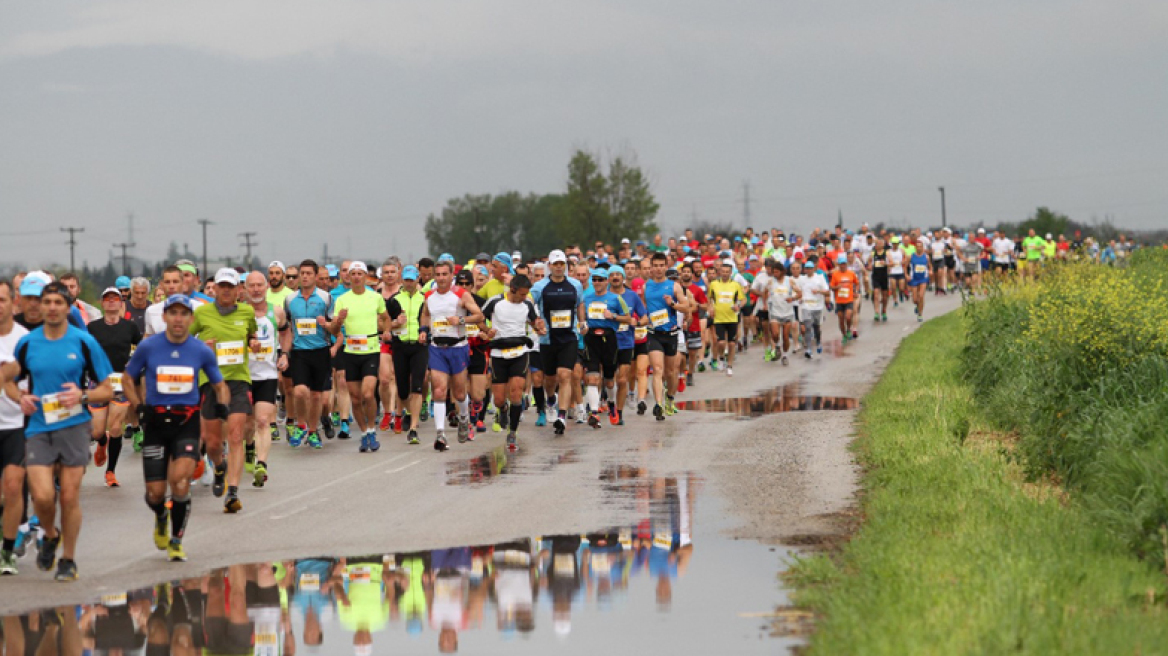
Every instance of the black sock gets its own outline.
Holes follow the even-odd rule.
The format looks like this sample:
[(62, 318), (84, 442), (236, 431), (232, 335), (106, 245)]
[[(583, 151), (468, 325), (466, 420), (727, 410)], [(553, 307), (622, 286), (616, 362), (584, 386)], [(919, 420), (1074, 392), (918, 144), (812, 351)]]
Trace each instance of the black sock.
[(236, 486), (228, 486), (228, 495), (233, 496), (238, 496), (238, 487)]
[(542, 414), (546, 412), (547, 399), (546, 398), (546, 391), (541, 387), (536, 386), (533, 390), (533, 394), (538, 412)]
[(558, 394), (554, 393), (547, 397), (547, 405), (556, 405), (558, 401)]
[(167, 511), (164, 498), (155, 503), (151, 502), (148, 495), (145, 500), (147, 505), (154, 513), (158, 517), (163, 517)]
[(106, 446), (108, 442), (108, 435), (103, 433), (95, 442), (100, 446)]
[(3, 538), (2, 550), (6, 552), (10, 552), (14, 551), (15, 547), (15, 539)]
[(172, 538), (178, 540), (182, 540), (185, 531), (187, 520), (191, 506), (191, 500), (189, 496), (181, 499), (172, 496), (171, 520), (172, 524)]
[(184, 589), (173, 591), (169, 617), (173, 625), (190, 624), (190, 614)]
[(114, 472), (116, 468), (122, 449), (123, 443), (123, 436), (109, 436), (108, 452), (107, 471)]
[(522, 404), (512, 404), (510, 407), (509, 417), (510, 421), (510, 431), (514, 432), (517, 430), (523, 410)]
[(257, 467), (262, 465), (266, 470), (266, 461), (258, 460), (256, 464)]

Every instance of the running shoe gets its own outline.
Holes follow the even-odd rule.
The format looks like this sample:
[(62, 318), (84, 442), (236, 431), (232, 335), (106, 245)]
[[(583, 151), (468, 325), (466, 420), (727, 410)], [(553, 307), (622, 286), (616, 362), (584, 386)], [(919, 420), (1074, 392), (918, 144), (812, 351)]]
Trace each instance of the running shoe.
[(158, 550), (165, 550), (169, 541), (168, 532), (169, 511), (168, 511), (159, 516), (156, 515), (156, 519), (153, 534), (154, 544)]
[(653, 410), (653, 414), (657, 421), (664, 421), (665, 417), (665, 413), (660, 404), (655, 404)]
[(673, 400), (667, 397), (664, 405), (664, 409), (666, 416), (672, 416), (677, 413), (677, 409), (675, 404)]
[(106, 487), (115, 488), (120, 487), (114, 471), (105, 471), (105, 483)]
[(553, 423), (555, 435), (564, 435), (566, 429), (566, 425), (565, 418), (561, 416), (557, 415), (557, 416)]
[(339, 412), (333, 412), (328, 415), (329, 420), (334, 426), (340, 423), (340, 417)]
[(18, 574), (16, 554), (12, 551), (0, 551), (0, 576), (13, 576)]
[(434, 450), (441, 452), (446, 451), (449, 447), (445, 436), (443, 431), (438, 431), (434, 444)]
[(679, 374), (678, 383), (678, 392), (684, 392), (686, 388), (687, 384), (687, 378), (683, 375)]
[(517, 436), (514, 431), (510, 431), (506, 438), (506, 442), (507, 446), (510, 451), (517, 451)]
[(388, 431), (394, 419), (393, 415), (389, 413), (384, 413), (379, 426), (379, 430), (384, 431)]
[(204, 464), (200, 481), (205, 486), (211, 486), (214, 482), (214, 467), (207, 456), (204, 455), (201, 460)]
[(789, 361), (788, 356), (784, 354), (781, 358), (781, 362), (783, 366), (785, 366), (789, 365)]
[(166, 549), (169, 562), (186, 562), (187, 558), (183, 547), (181, 541), (175, 539), (169, 541)]
[(817, 344), (817, 352), (818, 354), (822, 354), (823, 349), (821, 344)]
[(587, 420), (588, 425), (594, 429), (601, 429), (601, 424), (597, 412), (593, 412), (589, 414)]
[(320, 438), (317, 433), (314, 431), (309, 433), (306, 440), (309, 446), (313, 448), (318, 450), (323, 448), (323, 444)]
[(485, 424), (482, 419), (478, 419), (475, 423), (476, 430), (481, 432), (485, 432)]
[(425, 422), (429, 418), (432, 408), (430, 408), (428, 403), (423, 405), (420, 414), (419, 418), (421, 422)]
[(733, 372), (732, 367), (727, 367), (725, 371), (725, 375), (728, 377), (732, 377), (733, 376)]
[(342, 421), (340, 424), (340, 430), (337, 435), (337, 439), (346, 440), (351, 438), (350, 430), (350, 425), (348, 421)]
[(193, 482), (201, 480), (205, 472), (206, 467), (205, 464), (205, 458), (200, 457), (198, 461), (191, 480)]
[(919, 323), (923, 322), (923, 316), (918, 315), (917, 319)]
[(245, 444), (245, 471), (248, 473), (253, 473), (256, 460), (255, 444)]
[(259, 462), (256, 466), (253, 473), (253, 487), (263, 487), (268, 479), (267, 469), (265, 463)]
[(408, 434), (407, 443), (411, 445), (416, 445), (420, 444), (419, 437), (416, 430), (410, 430)]
[(51, 571), (54, 567), (56, 563), (56, 551), (59, 543), (60, 535), (57, 538), (51, 538), (45, 537), (40, 541), (38, 554), (36, 563), (38, 568), (43, 571)]
[(609, 418), (610, 424), (617, 425), (619, 420), (619, 411), (614, 404), (610, 405), (608, 414)]
[(216, 497), (222, 497), (224, 493), (225, 489), (226, 461), (214, 467), (214, 480), (212, 488), (213, 495)]
[(402, 419), (403, 419), (401, 415), (395, 415), (393, 422), (393, 432), (396, 434), (401, 434), (403, 429), (402, 424)]
[(239, 512), (242, 508), (242, 504), (237, 495), (232, 494), (227, 496), (224, 503), (224, 513), (229, 514), (234, 514)]
[(288, 443), (291, 448), (297, 448), (301, 446), (304, 438), (304, 431), (298, 426), (293, 426), (288, 433)]
[(281, 437), (280, 431), (277, 423), (274, 422), (270, 424), (270, 437), (273, 442), (280, 441)]
[(546, 411), (542, 412), (539, 412), (535, 423), (535, 427), (543, 427), (547, 425), (547, 416)]
[(715, 359), (711, 359), (710, 364), (709, 368), (713, 371), (718, 371), (719, 362)]
[(626, 424), (625, 423), (623, 419), (623, 410), (619, 410), (617, 416), (618, 417), (617, 424), (618, 426), (622, 426)]
[(687, 372), (685, 381), (687, 386), (692, 386), (694, 383), (694, 378), (693, 373), (688, 373)]
[[(339, 422), (339, 416), (337, 421), (332, 421), (329, 416), (324, 416), (321, 421), (324, 434), (327, 439), (332, 440), (336, 435), (336, 431), (335, 427)], [(336, 413), (332, 413), (336, 416)]]
[(851, 336), (851, 337), (853, 340), (858, 339), (858, 331), (854, 330), (853, 329)]
[(636, 411), (638, 415), (643, 416), (647, 410), (646, 402), (643, 399), (637, 402), (637, 409)]
[(705, 372), (706, 370), (706, 365), (704, 361), (703, 360), (699, 360), (697, 367), (698, 372)]
[(100, 442), (98, 442), (93, 457), (93, 462), (96, 467), (100, 467), (105, 465), (107, 461), (107, 445)]
[[(457, 438), (460, 443), (464, 443), (468, 441), (468, 439), (470, 428), (469, 422), (460, 422), (457, 427)], [(495, 425), (498, 426), (497, 422)]]
[(367, 445), (370, 452), (375, 452), (379, 450), (380, 446), (376, 436), (376, 432), (371, 430), (366, 435), (368, 444)]
[(369, 451), (369, 435), (364, 433), (361, 437), (359, 448), (359, 452), (364, 453)]
[(812, 355), (810, 349), (806, 349), (808, 350), (805, 350), (805, 358), (809, 360), (812, 359)]
[(57, 564), (57, 570), (54, 579), (61, 582), (70, 582), (78, 579), (78, 569), (75, 562), (70, 559), (61, 558)]

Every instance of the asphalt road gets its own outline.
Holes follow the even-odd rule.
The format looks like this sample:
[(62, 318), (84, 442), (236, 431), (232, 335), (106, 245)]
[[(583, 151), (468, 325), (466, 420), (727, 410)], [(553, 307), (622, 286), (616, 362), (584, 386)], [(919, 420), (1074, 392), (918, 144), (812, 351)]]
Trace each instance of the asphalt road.
[[(423, 424), (422, 446), (407, 446), (403, 435), (383, 434), (379, 453), (358, 454), (358, 440), (327, 442), (324, 450), (290, 449), (285, 442), (276, 443), (269, 459), (271, 479), (265, 488), (241, 487), (243, 512), (227, 516), (208, 487), (197, 486), (185, 544), (190, 562), (170, 564), (151, 542), (152, 515), (144, 505), (140, 459), (127, 447), (118, 470), (122, 488), (105, 489), (100, 469), (87, 471), (82, 490), (84, 525), (78, 549), (79, 581), (62, 585), (36, 569), (31, 556), (21, 560), (21, 575), (0, 580), (0, 614), (58, 603), (76, 603), (106, 593), (198, 574), (232, 563), (323, 555), (396, 552), (503, 541), (519, 535), (547, 535), (618, 524), (628, 518), (628, 503), (606, 491), (599, 473), (615, 465), (635, 466), (659, 476), (692, 471), (703, 479), (704, 494), (718, 494), (734, 536), (780, 545), (794, 537), (830, 530), (826, 517), (848, 506), (855, 490), (855, 472), (847, 449), (856, 410), (790, 412), (741, 421), (725, 413), (683, 411), (661, 423), (628, 411), (624, 428), (571, 426), (564, 437), (553, 437), (551, 428), (535, 429), (531, 411), (520, 428), (520, 452), (510, 456), (500, 453), (504, 433), (481, 433), (476, 441), (437, 454), (430, 446), (432, 423)], [(863, 312), (860, 339), (841, 348), (833, 317), (825, 326), (827, 349), (812, 361), (793, 357), (790, 366), (762, 362), (757, 346), (741, 356), (733, 377), (703, 372), (678, 401), (735, 399), (786, 385), (775, 406), (799, 405), (792, 395), (858, 400), (873, 384), (901, 340), (919, 326), (907, 306), (891, 312), (888, 324), (872, 325), (870, 304)], [(927, 317), (959, 307), (959, 298), (929, 296)], [(503, 463), (502, 474), (484, 478), (475, 472)]]

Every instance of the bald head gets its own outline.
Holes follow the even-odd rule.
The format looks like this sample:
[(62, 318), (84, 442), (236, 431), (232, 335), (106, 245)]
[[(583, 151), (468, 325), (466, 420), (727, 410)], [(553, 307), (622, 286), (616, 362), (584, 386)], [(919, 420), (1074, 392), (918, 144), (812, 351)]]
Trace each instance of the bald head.
[(244, 285), (248, 300), (251, 304), (258, 304), (265, 301), (267, 292), (269, 288), (267, 277), (264, 273), (257, 271), (252, 271), (246, 276)]

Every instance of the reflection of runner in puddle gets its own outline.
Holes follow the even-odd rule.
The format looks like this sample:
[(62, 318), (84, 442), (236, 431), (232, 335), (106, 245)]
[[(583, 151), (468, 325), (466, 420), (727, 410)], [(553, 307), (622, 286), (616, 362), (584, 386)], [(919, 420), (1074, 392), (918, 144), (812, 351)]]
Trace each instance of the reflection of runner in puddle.
[(331, 620), (334, 615), (335, 594), (333, 590), (335, 582), (333, 578), (336, 561), (332, 559), (303, 559), (293, 562), (287, 571), (288, 579), (291, 583), (291, 600), (290, 609), (292, 622), (303, 624), (303, 641), (306, 646), (320, 646), (323, 641), (322, 622)]
[(80, 656), (85, 648), (77, 617), (78, 606), (64, 606), (56, 608), (38, 611), (21, 616), (5, 617), (2, 624), (4, 636), (4, 654), (15, 656), (35, 655), (40, 656)]
[(339, 575), (334, 578), (337, 601), (337, 614), (343, 628), (353, 632), (354, 653), (360, 656), (374, 653), (372, 634), (386, 629), (390, 616), (390, 605), (388, 598), (389, 583), (395, 579), (394, 574), (386, 567), (382, 556), (375, 555), (352, 558), (341, 558), (337, 570)]
[(801, 385), (797, 383), (783, 386), (749, 397), (684, 401), (678, 404), (678, 408), (682, 410), (702, 412), (727, 413), (749, 418), (778, 413), (808, 411), (839, 410), (849, 410), (859, 407), (858, 399), (851, 397), (838, 397), (814, 395), (801, 395)]
[(497, 628), (501, 633), (511, 634), (517, 631), (524, 634), (531, 633), (535, 627), (534, 605), (538, 580), (533, 557), (531, 540), (524, 539), (495, 545), (490, 561), (492, 566), (491, 583), (497, 608)]
[(86, 608), (78, 621), (83, 638), (83, 644), (86, 649), (100, 653), (140, 650), (147, 642), (148, 623), (151, 618), (154, 591), (150, 588), (118, 594), (104, 595), (99, 603)]

